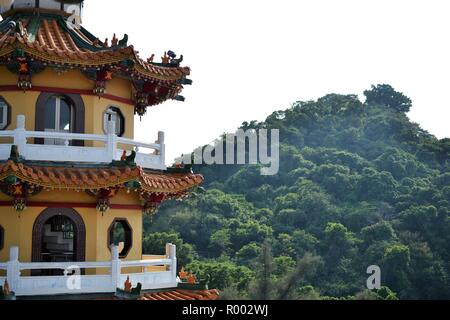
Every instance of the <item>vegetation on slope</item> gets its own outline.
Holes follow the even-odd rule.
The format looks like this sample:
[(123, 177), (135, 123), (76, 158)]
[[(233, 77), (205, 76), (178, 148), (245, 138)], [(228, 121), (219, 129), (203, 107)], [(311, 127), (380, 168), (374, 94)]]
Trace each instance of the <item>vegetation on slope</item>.
[[(211, 274), (211, 286), (221, 289), (225, 297), (242, 298), (287, 299), (349, 298), (354, 299), (412, 299), (450, 298), (450, 139), (439, 140), (410, 121), (406, 114), (411, 106), (411, 100), (388, 85), (379, 85), (365, 92), (366, 102), (361, 102), (357, 96), (330, 94), (316, 101), (296, 102), (288, 110), (275, 112), (263, 122), (243, 123), (242, 129), (280, 129), (280, 173), (274, 176), (262, 176), (257, 165), (232, 166), (224, 165), (194, 167), (194, 171), (205, 174), (204, 192), (199, 191), (183, 202), (170, 202), (162, 206), (154, 220), (146, 219), (144, 249), (154, 254), (167, 240), (178, 245), (180, 263), (200, 275)], [(380, 265), (382, 272), (382, 289), (375, 292), (365, 290), (367, 275), (366, 270), (369, 265)]]

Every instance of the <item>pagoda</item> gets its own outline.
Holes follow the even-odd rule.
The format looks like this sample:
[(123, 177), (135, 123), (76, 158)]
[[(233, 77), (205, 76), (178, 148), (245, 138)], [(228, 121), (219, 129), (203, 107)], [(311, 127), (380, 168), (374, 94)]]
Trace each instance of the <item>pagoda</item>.
[[(184, 101), (180, 94), (184, 86), (193, 83), (189, 78), (190, 69), (181, 65), (183, 59), (170, 50), (161, 54), (161, 59), (141, 59), (126, 35), (119, 37), (112, 33), (108, 39), (101, 39), (87, 31), (80, 23), (84, 4), (83, 0), (1, 0), (0, 51), (0, 285), (6, 282), (18, 296), (112, 292), (128, 281), (142, 286), (142, 290), (169, 289), (177, 286), (176, 247), (168, 243), (163, 255), (142, 255), (143, 215), (152, 215), (163, 201), (186, 198), (189, 191), (202, 183), (203, 177), (184, 167), (166, 167), (164, 133), (160, 132), (151, 143), (134, 141), (135, 115), (144, 116), (148, 108), (172, 99)], [(74, 286), (68, 285), (68, 278), (75, 274)]]

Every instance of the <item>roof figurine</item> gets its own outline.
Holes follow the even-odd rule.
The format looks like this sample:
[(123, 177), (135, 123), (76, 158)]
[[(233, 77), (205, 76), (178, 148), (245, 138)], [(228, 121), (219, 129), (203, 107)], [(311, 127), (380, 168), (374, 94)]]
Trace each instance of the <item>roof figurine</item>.
[[(116, 76), (127, 79), (131, 82), (137, 93), (142, 93), (134, 97), (145, 96), (145, 101), (136, 97), (136, 104), (135, 113), (142, 116), (146, 113), (146, 108), (157, 105), (169, 99), (184, 101), (178, 98), (184, 86), (193, 83), (187, 78), (190, 74), (190, 68), (181, 66), (183, 56), (177, 59), (173, 51), (165, 52), (162, 58), (162, 63), (154, 63), (152, 57), (145, 60), (141, 59), (133, 46), (129, 45), (127, 35), (120, 41), (114, 33), (111, 43), (107, 37), (103, 43), (82, 26), (72, 28), (68, 27), (68, 20), (70, 16), (65, 10), (71, 5), (79, 5), (81, 11), (84, 2), (79, 0), (69, 1), (58, 1), (59, 7), (55, 4), (56, 0), (43, 0), (38, 2), (26, 0), (17, 0), (11, 5), (4, 1), (2, 15), (4, 19), (0, 24), (0, 61), (9, 65), (19, 63), (13, 52), (20, 51), (32, 69), (22, 74), (19, 84), (25, 90), (31, 89), (32, 85), (31, 77), (36, 69), (42, 70), (45, 66), (59, 68), (67, 67), (79, 69), (88, 74), (104, 69), (110, 70)], [(39, 15), (34, 14), (39, 9)]]
[[(155, 54), (143, 60), (136, 49), (128, 44), (127, 34), (120, 40), (116, 33), (110, 32), (106, 38), (91, 34), (80, 24), (85, 0), (0, 0), (0, 86), (0, 239), (2, 244), (21, 243), (2, 250), (0, 263), (30, 263), (33, 277), (24, 279), (17, 268), (8, 268), (6, 277), (16, 279), (0, 289), (0, 300), (24, 296), (106, 294), (121, 299), (159, 300), (164, 297), (183, 299), (216, 299), (219, 293), (211, 291), (191, 274), (183, 280), (193, 282), (185, 288), (179, 286), (177, 274), (177, 246), (167, 242), (164, 255), (143, 254), (144, 220), (151, 222), (161, 204), (166, 201), (186, 199), (203, 181), (203, 176), (192, 172), (192, 166), (167, 167), (165, 132), (159, 131), (156, 138), (144, 142), (135, 140), (136, 115), (144, 116), (149, 108), (169, 100), (185, 101), (180, 94), (185, 85), (191, 84), (189, 68), (181, 65), (184, 56), (178, 56), (171, 50), (165, 51), (161, 62), (154, 62)], [(73, 290), (59, 280), (61, 263), (89, 262), (89, 275), (80, 275), (83, 285), (80, 290)], [(9, 249), (9, 261), (4, 261), (4, 253)], [(121, 274), (126, 269), (128, 276)]]
[(132, 287), (132, 283), (130, 282), (130, 278), (131, 277), (127, 276), (127, 279), (124, 284), (124, 291), (130, 293), (131, 293)]

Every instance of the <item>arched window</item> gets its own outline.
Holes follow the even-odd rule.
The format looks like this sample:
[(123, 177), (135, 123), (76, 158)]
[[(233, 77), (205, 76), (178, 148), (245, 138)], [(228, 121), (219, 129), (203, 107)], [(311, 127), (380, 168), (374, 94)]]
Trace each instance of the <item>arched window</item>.
[[(56, 95), (49, 97), (46, 103), (45, 108), (45, 126), (44, 131), (49, 132), (65, 132), (69, 133), (72, 132), (73, 126), (73, 109), (74, 111), (73, 105), (67, 97)], [(52, 139), (46, 138), (43, 144), (50, 145), (62, 145), (66, 142), (61, 139)]]
[(47, 100), (45, 110), (45, 131), (54, 132), (72, 132), (73, 126), (73, 108), (72, 104), (69, 99), (63, 96), (52, 96)]
[[(80, 95), (74, 94), (69, 94), (49, 93), (45, 92), (40, 95), (36, 104), (36, 116), (35, 131), (57, 132), (78, 133), (85, 133), (85, 109), (83, 101)], [(58, 139), (42, 139), (38, 138), (34, 140), (36, 144), (55, 144), (60, 145), (64, 143), (64, 140)], [(72, 145), (79, 146), (84, 146), (84, 141), (72, 141)]]
[(9, 105), (4, 98), (0, 96), (0, 130), (4, 130), (7, 128), (10, 123), (11, 113), (10, 107)]
[(132, 247), (132, 229), (130, 225), (127, 220), (128, 219), (122, 218), (115, 218), (108, 230), (108, 249), (113, 244), (119, 246), (119, 258), (125, 258), (128, 254)]
[(104, 132), (107, 133), (108, 131), (108, 122), (111, 121), (115, 122), (116, 134), (116, 135), (121, 136), (124, 134), (125, 128), (125, 120), (123, 115), (120, 109), (116, 107), (111, 106), (104, 112), (103, 123)]

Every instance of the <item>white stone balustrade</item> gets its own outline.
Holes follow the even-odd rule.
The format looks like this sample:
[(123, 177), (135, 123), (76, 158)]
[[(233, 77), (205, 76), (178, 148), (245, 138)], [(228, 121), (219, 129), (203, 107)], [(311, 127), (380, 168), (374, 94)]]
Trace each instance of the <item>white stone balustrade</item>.
[[(156, 143), (144, 143), (125, 138), (119, 137), (115, 134), (115, 123), (111, 121), (108, 124), (108, 133), (105, 135), (85, 134), (81, 134), (61, 132), (47, 132), (27, 131), (25, 128), (25, 116), (19, 115), (17, 118), (17, 129), (9, 131), (0, 131), (0, 139), (6, 140), (6, 143), (0, 142), (0, 160), (7, 160), (10, 156), (11, 146), (17, 144), (20, 156), (26, 160), (37, 161), (48, 161), (109, 164), (114, 160), (120, 160), (123, 153), (123, 149), (119, 148), (119, 145), (131, 150), (135, 150), (137, 152), (135, 161), (137, 165), (148, 169), (165, 170), (165, 155), (164, 132), (158, 132), (158, 139)], [(105, 146), (101, 147), (90, 147), (86, 146), (82, 147), (69, 145), (72, 141), (99, 142)], [(48, 144), (44, 145), (34, 143), (35, 138), (40, 139), (45, 139), (62, 142), (61, 145)], [(143, 152), (148, 149), (147, 153)]]
[[(132, 261), (119, 260), (118, 246), (111, 246), (111, 260), (95, 262), (43, 262), (23, 263), (18, 260), (19, 254), (19, 247), (10, 247), (10, 260), (6, 263), (0, 263), (0, 271), (6, 270), (6, 277), (0, 277), (1, 286), (7, 278), (11, 290), (18, 296), (38, 296), (68, 294), (109, 293), (115, 293), (117, 288), (123, 289), (128, 276), (134, 287), (138, 283), (142, 283), (142, 290), (149, 290), (173, 288), (177, 286), (177, 275), (176, 246), (172, 244), (167, 244), (165, 258), (161, 259)], [(22, 276), (23, 270), (63, 270), (68, 275), (58, 276)], [(87, 275), (80, 274), (82, 269), (110, 269), (110, 274)], [(147, 272), (148, 268), (152, 266), (166, 266), (166, 271)], [(133, 273), (123, 273), (122, 269), (131, 267), (141, 269), (143, 272)]]

